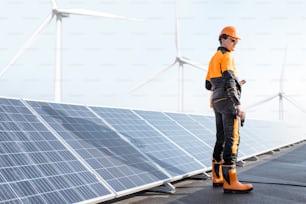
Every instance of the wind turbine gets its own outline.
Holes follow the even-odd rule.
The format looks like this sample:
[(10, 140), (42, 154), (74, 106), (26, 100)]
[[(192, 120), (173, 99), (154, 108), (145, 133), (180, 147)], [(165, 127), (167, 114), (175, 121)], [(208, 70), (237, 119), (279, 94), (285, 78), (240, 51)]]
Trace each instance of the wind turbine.
[(276, 98), (279, 98), (279, 120), (284, 120), (284, 99), (296, 107), (296, 108), (305, 113), (305, 110), (304, 110), (300, 107), (293, 101), (291, 100), (289, 96), (285, 94), (284, 89), (284, 76), (286, 61), (287, 56), (287, 52), (288, 46), (286, 46), (285, 50), (285, 54), (283, 60), (283, 64), (281, 72), (280, 79), (279, 92), (276, 94), (270, 97), (256, 103), (246, 108), (247, 109), (251, 109), (260, 105), (268, 102)]
[(138, 89), (139, 89), (145, 85), (161, 75), (162, 74), (167, 71), (175, 65), (178, 64), (179, 68), (178, 81), (178, 110), (179, 112), (183, 112), (184, 90), (184, 64), (186, 64), (190, 65), (195, 68), (202, 70), (206, 70), (197, 64), (199, 63), (192, 62), (191, 60), (190, 60), (182, 56), (181, 53), (180, 37), (179, 28), (179, 23), (177, 11), (178, 4), (176, 0), (175, 3), (175, 34), (176, 54), (177, 54), (175, 60), (170, 64), (166, 66), (163, 66), (158, 72), (151, 76), (147, 79), (139, 83), (128, 91), (131, 93)]
[(55, 64), (54, 99), (56, 102), (60, 102), (62, 97), (62, 38), (62, 19), (71, 15), (78, 15), (109, 18), (115, 19), (128, 20), (140, 21), (138, 19), (130, 18), (107, 13), (90, 10), (77, 8), (75, 9), (59, 9), (56, 0), (51, 0), (52, 8), (51, 12), (39, 27), (35, 31), (31, 36), (25, 43), (18, 51), (17, 53), (5, 67), (1, 70), (0, 75), (0, 79), (4, 75), (9, 68), (18, 60), (20, 56), (24, 54), (32, 45), (39, 36), (46, 28), (51, 22), (53, 18), (56, 18), (56, 43), (55, 56), (56, 60)]

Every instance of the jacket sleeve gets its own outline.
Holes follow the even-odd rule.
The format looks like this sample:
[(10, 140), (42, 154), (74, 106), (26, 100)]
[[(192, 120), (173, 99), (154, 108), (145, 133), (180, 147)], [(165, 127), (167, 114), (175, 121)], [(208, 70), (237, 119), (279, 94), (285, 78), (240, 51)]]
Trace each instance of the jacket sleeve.
[(208, 80), (206, 80), (205, 86), (207, 90), (212, 90), (212, 85), (210, 81)]
[(222, 76), (224, 83), (225, 89), (229, 98), (231, 99), (235, 106), (236, 105), (240, 105), (240, 99), (239, 94), (237, 88), (237, 82), (235, 74), (235, 69), (236, 69), (232, 58), (230, 54), (225, 54), (221, 64)]
[(225, 89), (229, 98), (231, 99), (235, 106), (236, 105), (240, 105), (240, 102), (238, 90), (237, 90), (235, 77), (233, 71), (229, 70), (226, 71), (222, 73), (222, 77), (224, 81), (225, 87)]
[(212, 85), (210, 81), (210, 69), (208, 69), (205, 82), (205, 86), (207, 90), (212, 90)]

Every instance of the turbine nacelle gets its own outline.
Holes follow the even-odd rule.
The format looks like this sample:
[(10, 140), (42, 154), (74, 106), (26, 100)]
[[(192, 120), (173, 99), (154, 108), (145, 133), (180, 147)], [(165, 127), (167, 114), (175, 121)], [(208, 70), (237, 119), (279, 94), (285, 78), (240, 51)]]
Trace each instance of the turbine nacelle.
[(280, 99), (284, 99), (283, 98), (285, 94), (284, 92), (279, 92), (278, 95)]
[(52, 9), (52, 13), (53, 15), (58, 17), (65, 18), (70, 16), (70, 14), (68, 13), (63, 12), (57, 9)]

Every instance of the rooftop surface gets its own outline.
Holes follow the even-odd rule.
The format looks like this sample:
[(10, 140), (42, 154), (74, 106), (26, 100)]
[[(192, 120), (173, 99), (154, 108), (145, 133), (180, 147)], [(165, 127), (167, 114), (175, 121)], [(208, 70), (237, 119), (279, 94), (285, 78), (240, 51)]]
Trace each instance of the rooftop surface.
[(107, 202), (107, 203), (122, 204), (195, 204), (211, 203), (215, 204), (222, 203), (239, 203), (282, 204), (287, 204), (306, 203), (306, 142), (302, 142), (273, 152), (258, 156), (258, 161), (246, 161), (244, 167), (237, 167), (240, 182), (251, 182), (254, 187), (253, 191), (247, 194), (224, 194), (222, 187), (218, 188), (212, 188), (211, 179), (204, 180), (186, 179), (173, 184), (176, 188), (176, 192), (172, 194), (145, 191)]

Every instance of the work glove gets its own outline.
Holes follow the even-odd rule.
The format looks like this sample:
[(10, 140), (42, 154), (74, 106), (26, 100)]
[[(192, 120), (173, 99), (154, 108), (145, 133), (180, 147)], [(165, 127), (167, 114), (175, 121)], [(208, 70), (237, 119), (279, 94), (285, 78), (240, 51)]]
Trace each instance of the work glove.
[(240, 119), (241, 127), (243, 127), (245, 120), (246, 115), (244, 111), (242, 110), (240, 105), (236, 106), (235, 107), (235, 116), (239, 117)]
[(246, 115), (245, 112), (241, 112), (240, 116), (238, 117), (240, 117), (241, 127), (243, 127), (245, 120)]

